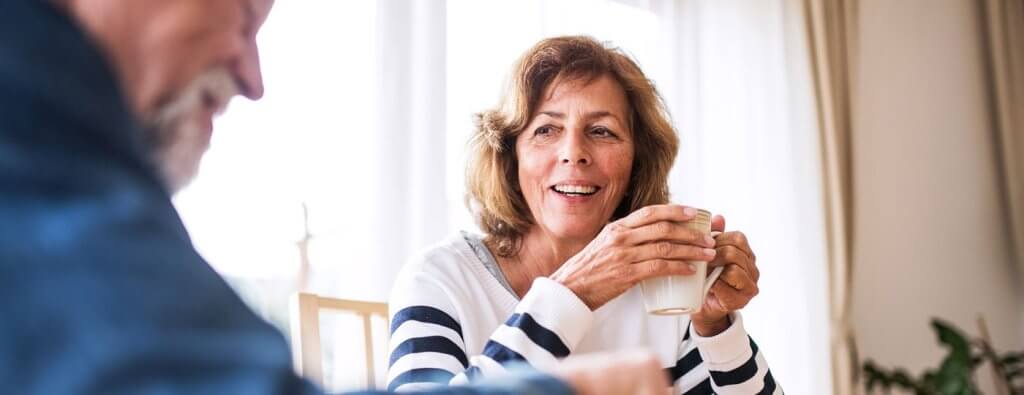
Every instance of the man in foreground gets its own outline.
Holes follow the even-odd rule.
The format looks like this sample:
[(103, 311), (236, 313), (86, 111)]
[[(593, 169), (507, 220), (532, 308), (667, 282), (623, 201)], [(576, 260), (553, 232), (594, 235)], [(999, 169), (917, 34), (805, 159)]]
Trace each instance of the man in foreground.
[[(209, 142), (213, 119), (235, 94), (258, 100), (263, 90), (254, 36), (270, 10), (270, 0), (6, 0), (0, 15), (0, 379), (5, 392), (26, 394), (136, 393), (287, 394), (317, 393), (317, 389), (292, 373), (289, 352), (281, 334), (252, 313), (196, 253), (169, 197), (191, 179)], [(602, 356), (568, 362), (555, 376), (537, 374), (467, 387), (438, 388), (435, 394), (654, 394), (668, 391), (665, 376), (651, 356)]]

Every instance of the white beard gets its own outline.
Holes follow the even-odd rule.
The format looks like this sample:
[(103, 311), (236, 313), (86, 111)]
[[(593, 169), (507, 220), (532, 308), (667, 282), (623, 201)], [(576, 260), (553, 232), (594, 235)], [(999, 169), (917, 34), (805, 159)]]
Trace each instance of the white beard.
[(175, 193), (189, 184), (197, 175), (202, 157), (209, 148), (210, 136), (204, 129), (206, 120), (202, 119), (202, 113), (212, 99), (216, 114), (223, 112), (230, 98), (238, 93), (238, 88), (232, 76), (225, 68), (219, 67), (205, 72), (197, 77), (175, 97), (146, 118), (145, 140), (151, 144), (157, 165), (160, 169), (165, 184), (171, 192)]

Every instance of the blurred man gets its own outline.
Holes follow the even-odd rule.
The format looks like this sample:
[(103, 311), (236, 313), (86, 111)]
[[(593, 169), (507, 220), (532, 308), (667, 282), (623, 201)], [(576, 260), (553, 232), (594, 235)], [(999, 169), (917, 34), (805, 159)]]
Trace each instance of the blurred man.
[[(210, 141), (212, 119), (237, 94), (256, 101), (263, 93), (255, 36), (269, 11), (270, 0), (5, 0), (0, 11), (0, 380), (4, 392), (26, 394), (135, 393), (286, 394), (317, 393), (317, 389), (293, 374), (287, 347), (280, 333), (253, 314), (194, 250), (168, 196), (191, 180)], [(666, 393), (667, 381), (652, 356), (602, 356), (568, 362), (555, 377), (537, 374), (461, 388), (438, 388), (436, 394), (587, 394)]]

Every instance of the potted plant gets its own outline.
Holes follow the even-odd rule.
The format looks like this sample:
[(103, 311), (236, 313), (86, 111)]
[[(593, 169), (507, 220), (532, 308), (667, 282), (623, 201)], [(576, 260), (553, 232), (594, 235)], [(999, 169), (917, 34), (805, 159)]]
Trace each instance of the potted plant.
[(938, 342), (949, 351), (938, 368), (929, 369), (917, 376), (912, 375), (902, 368), (886, 369), (868, 359), (863, 365), (866, 391), (870, 394), (880, 393), (889, 394), (896, 388), (917, 395), (973, 395), (979, 393), (974, 377), (975, 370), (983, 364), (988, 362), (993, 367), (995, 384), (997, 393), (1009, 395), (1024, 395), (1024, 351), (999, 354), (992, 348), (983, 319), (978, 321), (982, 336), (977, 338), (968, 337), (956, 327), (939, 319), (932, 319), (931, 325), (936, 334)]

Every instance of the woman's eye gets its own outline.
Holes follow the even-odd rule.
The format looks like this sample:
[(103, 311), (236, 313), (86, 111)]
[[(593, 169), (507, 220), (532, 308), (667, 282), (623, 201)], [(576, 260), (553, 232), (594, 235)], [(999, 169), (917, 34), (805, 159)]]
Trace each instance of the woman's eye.
[(615, 137), (615, 135), (610, 129), (603, 127), (596, 127), (591, 130), (591, 134), (601, 137)]
[(547, 125), (539, 127), (535, 130), (535, 135), (540, 136), (549, 135), (552, 131), (552, 130), (551, 126)]

